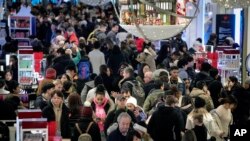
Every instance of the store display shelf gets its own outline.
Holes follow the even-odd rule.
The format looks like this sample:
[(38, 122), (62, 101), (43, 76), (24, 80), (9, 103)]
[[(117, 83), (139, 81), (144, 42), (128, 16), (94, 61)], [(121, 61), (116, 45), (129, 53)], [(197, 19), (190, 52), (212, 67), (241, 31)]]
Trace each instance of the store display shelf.
[(29, 26), (28, 28), (21, 28), (15, 27), (17, 28), (14, 27), (9, 28), (12, 30), (30, 30)]

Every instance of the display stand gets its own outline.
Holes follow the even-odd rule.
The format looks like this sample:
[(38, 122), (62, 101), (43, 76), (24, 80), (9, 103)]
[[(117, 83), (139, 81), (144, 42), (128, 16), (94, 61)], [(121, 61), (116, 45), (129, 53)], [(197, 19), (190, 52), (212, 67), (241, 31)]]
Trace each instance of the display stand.
[(16, 140), (21, 141), (35, 140), (40, 141), (48, 141), (48, 125), (47, 120), (46, 118), (42, 118), (42, 115), (41, 110), (37, 109), (33, 110), (18, 110), (17, 120), (16, 125), (16, 134), (17, 132)]
[[(218, 51), (219, 56), (218, 65), (218, 69), (220, 73), (221, 77), (222, 84), (226, 84), (227, 80), (229, 76), (236, 76), (237, 78), (241, 78), (240, 75), (241, 75), (240, 70), (240, 52), (239, 50), (231, 49), (224, 49), (224, 51)], [(239, 81), (241, 81), (240, 79)]]
[(22, 85), (31, 85), (33, 81), (34, 69), (34, 59), (33, 50), (31, 49), (19, 49), (18, 52), (18, 82)]

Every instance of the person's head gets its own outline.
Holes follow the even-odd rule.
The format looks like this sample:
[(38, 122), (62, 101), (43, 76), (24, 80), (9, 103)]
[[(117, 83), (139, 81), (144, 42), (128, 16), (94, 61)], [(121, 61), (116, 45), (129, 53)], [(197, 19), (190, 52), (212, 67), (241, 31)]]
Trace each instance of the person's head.
[(54, 84), (49, 82), (49, 83), (44, 84), (44, 86), (42, 88), (42, 93), (47, 94), (49, 97), (51, 95), (54, 90), (55, 86)]
[(169, 81), (169, 76), (168, 72), (164, 71), (161, 71), (159, 74), (159, 79), (163, 82), (168, 83)]
[(132, 110), (130, 111), (135, 111), (135, 110), (137, 106), (137, 100), (133, 97), (129, 97), (126, 102), (126, 105), (127, 109)]
[(113, 72), (111, 68), (109, 66), (107, 69), (107, 75), (110, 76), (114, 73)]
[(134, 70), (130, 67), (126, 67), (123, 72), (123, 76), (125, 79), (128, 78), (133, 77), (134, 73)]
[(101, 76), (103, 74), (107, 74), (108, 69), (107, 65), (104, 64), (100, 66), (99, 69)]
[(129, 114), (127, 112), (124, 112), (120, 113), (117, 119), (118, 124), (119, 128), (119, 130), (123, 136), (126, 136), (128, 131), (130, 127), (131, 122), (131, 118)]
[(190, 79), (185, 78), (184, 80), (183, 78), (185, 85), (186, 89), (189, 89), (190, 87), (190, 83), (191, 85)]
[(20, 94), (21, 89), (19, 83), (17, 81), (13, 80), (12, 81), (11, 79), (10, 84), (8, 88), (10, 92), (10, 93), (15, 94)]
[(141, 67), (142, 69), (142, 71), (145, 75), (146, 72), (150, 71), (150, 66), (147, 64), (143, 63)]
[(117, 105), (117, 108), (120, 109), (125, 109), (126, 107), (126, 97), (122, 96), (124, 95), (120, 95), (118, 96), (117, 96), (115, 101)]
[(207, 87), (206, 82), (201, 80), (201, 81), (196, 82), (196, 86), (195, 87), (202, 90), (207, 90)]
[(217, 37), (216, 33), (211, 33), (210, 36), (209, 40), (214, 41), (216, 41)]
[(228, 81), (228, 86), (231, 87), (232, 87), (238, 83), (238, 79), (234, 76), (229, 76)]
[(71, 80), (68, 74), (64, 73), (61, 77), (60, 79), (62, 83), (62, 84), (66, 81), (70, 81)]
[(243, 87), (247, 90), (250, 88), (250, 78), (247, 78), (244, 83)]
[(194, 107), (195, 109), (204, 108), (206, 104), (205, 100), (203, 98), (199, 97), (195, 97), (194, 103)]
[(155, 89), (159, 89), (163, 90), (164, 88), (164, 83), (160, 80), (155, 80), (154, 83)]
[(213, 68), (209, 70), (209, 74), (212, 78), (217, 79), (218, 77), (219, 72), (218, 69), (214, 68)]
[(16, 55), (11, 55), (9, 61), (10, 67), (11, 65), (16, 66), (17, 65), (18, 59)]
[(11, 81), (13, 76), (13, 72), (10, 70), (6, 70), (5, 73), (5, 80), (7, 81)]
[(209, 70), (213, 67), (207, 62), (203, 62), (201, 65), (201, 71), (208, 72), (209, 72)]
[(199, 41), (197, 42), (202, 43), (202, 39), (201, 38), (197, 38), (196, 41)]
[(184, 58), (182, 59), (180, 59), (177, 64), (178, 69), (179, 68), (182, 68), (186, 70), (188, 66), (188, 63), (186, 59)]
[(194, 58), (191, 56), (187, 56), (186, 59), (188, 63), (188, 67), (191, 67), (191, 69), (194, 65)]
[(126, 137), (126, 141), (141, 141), (142, 138), (140, 133), (139, 132), (135, 130), (130, 130), (132, 131), (129, 131)]
[(181, 53), (186, 53), (188, 49), (187, 48), (186, 44), (181, 44), (179, 47), (180, 54)]
[(147, 72), (145, 72), (144, 75), (144, 82), (147, 83), (148, 83), (153, 80), (153, 72), (149, 71)]
[(50, 79), (56, 79), (56, 70), (53, 68), (49, 68), (46, 70), (45, 77), (45, 78)]
[(229, 109), (233, 109), (237, 106), (238, 102), (236, 98), (232, 95), (228, 95), (228, 96), (224, 98), (221, 100), (221, 104), (223, 104), (224, 108)]
[(67, 93), (71, 92), (70, 89), (71, 91), (70, 87), (71, 88), (73, 84), (72, 81), (65, 81), (63, 84), (63, 92), (67, 92)]
[(52, 104), (56, 107), (60, 107), (60, 106), (63, 102), (63, 93), (60, 91), (56, 91), (56, 90), (52, 92), (51, 96), (51, 100)]
[(106, 33), (107, 28), (107, 24), (103, 22), (101, 22), (100, 25), (99, 30), (104, 33), (105, 31)]
[(180, 53), (177, 51), (173, 52), (171, 55), (171, 59), (174, 60), (178, 60), (180, 56)]
[(170, 68), (170, 72), (171, 78), (179, 79), (178, 78), (179, 68), (177, 66), (173, 66)]
[(122, 86), (121, 93), (127, 100), (130, 96), (131, 98), (132, 92), (132, 87), (129, 85), (127, 85), (123, 87)]
[(170, 107), (175, 107), (176, 104), (178, 100), (177, 99), (174, 95), (166, 95), (165, 101), (166, 99), (166, 105)]
[(199, 126), (203, 125), (203, 114), (199, 113), (194, 113), (192, 116), (194, 123), (194, 125)]
[(105, 93), (106, 89), (105, 89), (104, 85), (100, 84), (98, 85), (97, 85), (95, 93), (95, 98), (98, 105), (102, 105), (104, 103), (105, 97)]
[(67, 33), (68, 35), (72, 35), (75, 31), (73, 27), (68, 27), (67, 29)]
[(55, 86), (55, 90), (62, 91), (63, 89), (63, 84), (60, 79), (57, 79), (53, 81), (53, 83)]
[(93, 45), (94, 47), (94, 49), (98, 49), (102, 46), (101, 45), (99, 41), (95, 41)]
[(68, 75), (72, 80), (75, 75), (76, 75), (77, 71), (75, 65), (70, 65), (65, 68), (66, 74), (68, 74)]
[(120, 64), (119, 71), (120, 76), (123, 76), (124, 69), (129, 66), (129, 64), (125, 62), (123, 62)]
[(119, 25), (117, 24), (113, 24), (112, 27), (112, 31), (117, 32), (118, 32), (119, 29)]
[(79, 112), (79, 109), (82, 104), (80, 95), (76, 93), (73, 93), (69, 95), (68, 98), (68, 106), (72, 113), (77, 114), (79, 114), (80, 110)]

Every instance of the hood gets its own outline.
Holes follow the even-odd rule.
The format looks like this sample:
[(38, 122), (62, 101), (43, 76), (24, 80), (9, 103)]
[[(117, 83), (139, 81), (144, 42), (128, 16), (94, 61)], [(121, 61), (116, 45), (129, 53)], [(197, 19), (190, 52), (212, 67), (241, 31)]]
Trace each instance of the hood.
[(205, 94), (206, 93), (202, 90), (197, 88), (193, 88), (193, 89), (190, 94), (191, 97), (194, 97)]

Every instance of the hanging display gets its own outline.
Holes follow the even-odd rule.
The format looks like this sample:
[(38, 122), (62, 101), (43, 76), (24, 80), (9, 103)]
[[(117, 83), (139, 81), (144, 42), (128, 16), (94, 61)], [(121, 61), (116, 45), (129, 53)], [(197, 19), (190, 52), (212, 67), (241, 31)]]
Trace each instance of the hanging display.
[[(174, 36), (183, 31), (198, 14), (198, 6), (197, 2), (192, 1), (188, 0), (119, 0), (119, 10), (120, 26), (126, 30), (130, 33), (136, 36), (149, 40), (157, 40), (166, 39)], [(193, 16), (186, 16), (186, 9), (187, 11), (186, 5), (188, 2), (193, 4), (196, 9)]]
[(105, 4), (111, 1), (109, 0), (78, 0), (81, 2), (88, 5), (95, 6), (100, 6)]

